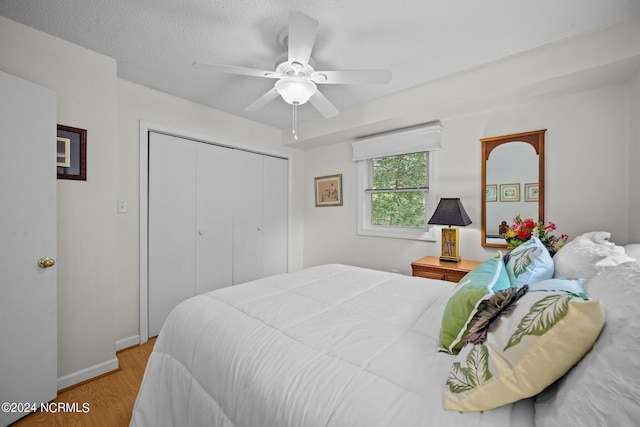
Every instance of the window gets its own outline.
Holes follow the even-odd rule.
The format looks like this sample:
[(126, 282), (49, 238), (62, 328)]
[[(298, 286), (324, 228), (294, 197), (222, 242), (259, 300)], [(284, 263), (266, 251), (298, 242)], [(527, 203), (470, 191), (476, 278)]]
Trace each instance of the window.
[(367, 160), (368, 177), (372, 185), (364, 191), (370, 196), (371, 210), (371, 224), (378, 226), (425, 228), (425, 202), (428, 189), (428, 181), (427, 168), (428, 152), (422, 152), (403, 155), (385, 157)]
[(427, 240), (435, 239), (427, 222), (436, 205), (434, 185), (436, 152), (439, 148), (439, 125), (431, 125), (427, 128), (420, 128), (398, 133), (389, 134), (353, 143), (354, 159), (358, 161), (359, 180), (358, 234), (362, 235)]

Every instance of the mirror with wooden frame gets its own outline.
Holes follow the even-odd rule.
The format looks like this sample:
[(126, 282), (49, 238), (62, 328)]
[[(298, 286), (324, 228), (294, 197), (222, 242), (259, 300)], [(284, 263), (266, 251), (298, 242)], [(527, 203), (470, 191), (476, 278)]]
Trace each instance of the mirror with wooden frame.
[(481, 231), (482, 246), (493, 247), (507, 247), (504, 234), (514, 218), (519, 215), (523, 218), (532, 218), (537, 221), (544, 222), (544, 138), (546, 129), (534, 131), (480, 139), (482, 144)]

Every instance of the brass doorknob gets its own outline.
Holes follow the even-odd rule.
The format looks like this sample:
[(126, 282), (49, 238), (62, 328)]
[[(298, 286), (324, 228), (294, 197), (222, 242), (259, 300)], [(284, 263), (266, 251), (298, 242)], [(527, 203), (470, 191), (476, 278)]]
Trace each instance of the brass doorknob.
[(47, 257), (43, 257), (45, 258), (41, 258), (38, 262), (38, 266), (41, 268), (46, 268), (51, 267), (55, 264), (55, 260), (52, 259)]

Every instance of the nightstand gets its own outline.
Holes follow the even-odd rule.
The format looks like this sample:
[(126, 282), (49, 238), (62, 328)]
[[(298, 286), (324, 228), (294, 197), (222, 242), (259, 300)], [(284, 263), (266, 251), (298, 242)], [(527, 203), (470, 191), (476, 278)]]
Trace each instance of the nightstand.
[(442, 261), (436, 256), (426, 256), (412, 262), (412, 275), (421, 277), (457, 282), (470, 271), (481, 263), (481, 261), (467, 260), (464, 259), (458, 262), (452, 262)]

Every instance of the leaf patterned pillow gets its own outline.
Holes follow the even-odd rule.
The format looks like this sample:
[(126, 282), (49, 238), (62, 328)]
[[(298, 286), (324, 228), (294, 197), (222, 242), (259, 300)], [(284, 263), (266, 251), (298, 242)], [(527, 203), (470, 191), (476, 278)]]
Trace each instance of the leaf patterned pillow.
[(554, 263), (547, 249), (537, 237), (533, 237), (510, 252), (509, 258), (506, 264), (507, 272), (512, 286), (519, 288), (525, 285), (530, 285), (543, 280), (552, 279), (554, 272)]
[[(536, 395), (563, 375), (587, 353), (596, 340), (604, 324), (603, 314), (598, 300), (590, 299), (583, 293), (556, 289), (566, 287), (566, 278), (563, 286), (554, 286), (554, 280), (545, 281), (546, 286), (534, 286), (516, 302), (514, 308), (497, 319), (492, 329), (488, 332), (486, 341), (475, 344), (467, 344), (458, 355), (447, 378), (443, 402), (444, 409), (460, 411), (485, 411)], [(581, 282), (577, 281), (573, 288), (581, 288)]]

